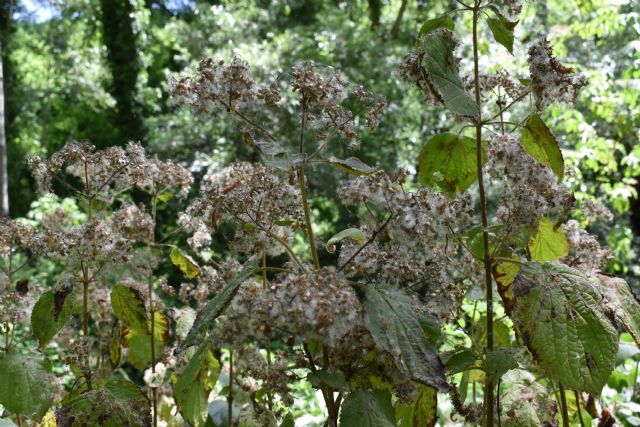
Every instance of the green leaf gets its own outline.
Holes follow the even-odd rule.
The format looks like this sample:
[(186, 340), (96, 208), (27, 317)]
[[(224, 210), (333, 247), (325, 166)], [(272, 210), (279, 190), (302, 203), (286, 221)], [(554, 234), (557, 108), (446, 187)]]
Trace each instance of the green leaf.
[(340, 415), (340, 427), (395, 427), (396, 423), (394, 411), (391, 402), (391, 394), (385, 391), (371, 391), (359, 389), (349, 394), (345, 400)]
[(441, 32), (433, 32), (426, 35), (423, 42), (425, 53), (423, 59), (423, 64), (427, 72), (427, 78), (430, 84), (436, 92), (440, 99), (451, 112), (464, 116), (471, 117), (477, 117), (479, 114), (479, 109), (469, 93), (465, 91), (463, 83), (458, 74), (456, 60), (454, 56), (455, 43), (450, 32), (445, 31)]
[(625, 329), (633, 338), (639, 349), (640, 347), (640, 303), (625, 280), (601, 274), (598, 274), (598, 282), (600, 291), (605, 300), (615, 316), (621, 323)]
[(365, 325), (371, 333), (376, 345), (393, 356), (399, 369), (403, 371), (414, 380), (444, 392), (450, 389), (444, 374), (444, 366), (437, 353), (436, 346), (425, 333), (422, 324), (430, 320), (420, 320), (427, 316), (417, 311), (411, 296), (402, 290), (386, 286), (368, 286), (365, 292), (366, 298), (364, 303), (365, 315)]
[(473, 351), (469, 349), (466, 349), (459, 351), (452, 354), (447, 357), (443, 356), (442, 358), (446, 368), (447, 372), (451, 375), (461, 372), (475, 363), (476, 357)]
[(496, 381), (504, 375), (509, 370), (517, 368), (518, 366), (516, 359), (517, 354), (520, 353), (520, 349), (508, 348), (498, 348), (491, 351), (488, 351), (486, 355), (485, 366), (485, 372), (493, 377)]
[(63, 402), (63, 407), (56, 411), (56, 425), (61, 426), (73, 426), (78, 425), (78, 420), (82, 420), (82, 425), (94, 426), (98, 425), (114, 427), (119, 426), (146, 427), (151, 425), (151, 410), (149, 401), (143, 392), (132, 382), (125, 380), (111, 380), (103, 386), (75, 396)]
[(281, 422), (280, 427), (295, 427), (295, 421), (293, 415), (290, 413), (288, 413)]
[(172, 247), (170, 254), (171, 261), (187, 278), (191, 279), (196, 277), (200, 274), (200, 270), (197, 264), (192, 258), (177, 247)]
[(122, 351), (120, 342), (121, 340), (121, 331), (120, 327), (116, 326), (112, 331), (112, 333), (109, 344), (109, 358), (112, 368), (115, 369), (120, 363), (122, 355)]
[(551, 378), (563, 384), (568, 389), (599, 395), (614, 367), (618, 346), (618, 338), (616, 330), (607, 316), (603, 299), (597, 289), (597, 279), (589, 278), (579, 271), (558, 263), (547, 263), (542, 266), (536, 263), (531, 263), (522, 269), (515, 281), (513, 291), (515, 298), (512, 314), (515, 326), (526, 345), (543, 370), (547, 372)]
[(143, 297), (140, 291), (132, 287), (119, 284), (114, 286), (111, 292), (111, 303), (115, 316), (129, 328), (137, 331), (141, 333), (147, 333), (148, 320)]
[[(437, 185), (447, 192), (452, 193), (464, 191), (472, 185), (477, 178), (476, 143), (474, 139), (466, 137), (459, 138), (455, 135), (446, 133), (433, 136), (421, 150), (419, 160), (419, 180), (422, 185), (433, 187)], [(483, 145), (483, 164), (486, 159), (486, 153)]]
[(333, 370), (322, 369), (314, 373), (310, 373), (307, 377), (307, 380), (316, 388), (320, 388), (324, 386), (328, 386), (336, 390), (348, 391), (348, 385), (342, 373), (337, 371)]
[(42, 294), (34, 306), (31, 315), (31, 325), (33, 333), (38, 339), (39, 348), (44, 348), (49, 341), (58, 333), (70, 318), (73, 310), (73, 298), (67, 298), (71, 292), (70, 286), (52, 291), (48, 291)]
[(438, 421), (437, 410), (438, 403), (437, 400), (437, 392), (434, 388), (422, 386), (414, 399), (413, 405), (413, 420), (412, 427), (434, 427)]
[(345, 239), (350, 239), (361, 245), (365, 242), (366, 238), (364, 234), (360, 229), (354, 228), (350, 228), (343, 230), (336, 234), (327, 241), (326, 248), (327, 252), (334, 253), (336, 248), (336, 244), (340, 242)]
[(538, 115), (534, 114), (529, 117), (522, 132), (521, 143), (526, 152), (534, 159), (548, 166), (555, 173), (558, 178), (558, 182), (562, 181), (564, 174), (564, 159), (557, 141), (546, 125)]
[(442, 16), (426, 21), (422, 26), (419, 32), (419, 36), (423, 36), (437, 29), (441, 28), (445, 28), (451, 31), (453, 31), (455, 27), (455, 23), (454, 22), (449, 15), (442, 15)]
[[(207, 421), (208, 397), (217, 379), (217, 375), (219, 372), (219, 366), (213, 357), (211, 352), (209, 343), (202, 343), (187, 364), (174, 387), (174, 398), (182, 416), (189, 424), (195, 427), (203, 426)], [(216, 373), (214, 377), (209, 376), (210, 369), (213, 369)]]
[(165, 203), (171, 199), (175, 194), (171, 192), (167, 191), (165, 191), (163, 192), (157, 196), (158, 201)]
[(523, 370), (511, 370), (503, 376), (500, 397), (501, 405), (500, 418), (503, 426), (514, 427), (530, 427), (558, 425), (556, 421), (557, 415), (557, 404), (552, 398), (544, 386), (536, 382), (532, 374)]
[(339, 159), (332, 156), (328, 160), (330, 163), (335, 165), (339, 168), (348, 173), (355, 175), (368, 175), (374, 173), (377, 169), (370, 166), (366, 164), (359, 159), (355, 157), (350, 157), (344, 160)]
[[(151, 333), (143, 330), (133, 329), (129, 329), (125, 335), (125, 344), (128, 349), (127, 354), (127, 361), (140, 370), (144, 369), (152, 362), (151, 341)], [(154, 332), (155, 338), (154, 342), (156, 359), (159, 359), (168, 338), (169, 328), (169, 319), (159, 312), (155, 312), (155, 319)], [(151, 329), (149, 320), (149, 330)]]
[(487, 22), (490, 29), (493, 35), (495, 40), (502, 45), (513, 55), (514, 34), (513, 29), (514, 28), (510, 29), (505, 25), (504, 18), (500, 17), (489, 18)]
[(40, 418), (45, 414), (51, 403), (54, 391), (52, 378), (43, 367), (43, 363), (34, 357), (21, 354), (14, 351), (0, 354), (0, 403), (5, 409), (14, 413), (36, 418)]
[(538, 230), (536, 235), (532, 237), (528, 245), (532, 261), (543, 262), (554, 261), (569, 254), (569, 243), (561, 227), (555, 225), (554, 222), (547, 218), (543, 218), (538, 225)]
[(184, 340), (176, 349), (176, 355), (186, 348), (193, 345), (197, 342), (202, 339), (207, 329), (211, 324), (226, 308), (243, 282), (253, 275), (254, 271), (258, 266), (257, 261), (253, 260), (246, 263), (241, 272), (223, 289), (210, 301), (206, 304), (204, 308), (197, 313), (196, 318), (191, 329)]

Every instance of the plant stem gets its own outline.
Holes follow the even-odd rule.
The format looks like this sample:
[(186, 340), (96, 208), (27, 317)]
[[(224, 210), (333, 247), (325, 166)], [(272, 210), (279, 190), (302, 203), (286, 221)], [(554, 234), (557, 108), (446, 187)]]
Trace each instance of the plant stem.
[(233, 384), (232, 386), (233, 380), (233, 353), (231, 347), (229, 350), (229, 387), (227, 400), (228, 408), (228, 419), (227, 426), (230, 427), (232, 426), (232, 416), (233, 394), (233, 390), (232, 392)]
[[(149, 272), (148, 285), (149, 311), (150, 311), (150, 332), (151, 355), (151, 365), (152, 373), (155, 374), (156, 370), (155, 337), (155, 310), (153, 296), (153, 279), (152, 271), (151, 268)], [(153, 229), (151, 235), (151, 244), (153, 245), (155, 241), (155, 229), (157, 213), (157, 196), (154, 185), (154, 190), (152, 194), (152, 217)], [(157, 427), (157, 391), (156, 387), (151, 387), (152, 394), (153, 414), (153, 426)]]
[(569, 421), (568, 410), (567, 406), (565, 390), (562, 384), (559, 384), (559, 388), (560, 396), (561, 400), (562, 412), (563, 427), (570, 427)]
[[(483, 180), (482, 159), (482, 127), (481, 98), (479, 82), (478, 26), (480, 7), (480, 1), (476, 0), (473, 10), (473, 22), (472, 26), (473, 38), (474, 82), (475, 101), (478, 108), (478, 115), (475, 120), (476, 136), (476, 160), (478, 185), (483, 232), (484, 263), (485, 273), (485, 286), (487, 310), (486, 320), (487, 338), (486, 351), (493, 351), (493, 294), (491, 268), (492, 262), (489, 248), (488, 217), (486, 199)], [(493, 380), (490, 375), (487, 375), (485, 381), (484, 405), (485, 413), (485, 425), (488, 427), (494, 427), (494, 399)]]
[[(89, 351), (89, 346), (88, 342), (89, 338), (89, 328), (88, 323), (89, 319), (88, 306), (88, 296), (89, 278), (88, 267), (85, 267), (83, 262), (81, 260), (81, 265), (83, 277), (82, 281), (83, 283), (83, 337), (87, 342), (87, 352)], [(85, 375), (88, 389), (91, 390), (92, 388), (92, 379), (89, 355), (87, 353), (85, 364), (86, 362), (86, 370)]]
[(576, 402), (576, 411), (578, 414), (579, 419), (581, 427), (585, 427), (585, 426), (581, 410), (580, 405), (580, 399), (581, 401), (580, 394), (576, 391), (574, 391), (574, 394)]

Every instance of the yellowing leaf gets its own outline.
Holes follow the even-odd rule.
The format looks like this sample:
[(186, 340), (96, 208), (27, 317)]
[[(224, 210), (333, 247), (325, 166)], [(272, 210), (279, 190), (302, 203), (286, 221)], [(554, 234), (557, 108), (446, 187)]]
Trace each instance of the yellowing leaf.
[(173, 247), (171, 250), (170, 255), (171, 262), (182, 271), (183, 274), (188, 278), (193, 278), (197, 277), (200, 273), (200, 269), (196, 263), (192, 258), (177, 247)]
[(538, 115), (534, 114), (529, 117), (522, 132), (521, 143), (526, 152), (533, 158), (551, 168), (558, 178), (558, 182), (562, 181), (564, 174), (564, 159), (557, 141), (544, 122)]
[(561, 227), (556, 228), (554, 222), (544, 217), (539, 224), (537, 234), (531, 238), (528, 247), (533, 261), (541, 262), (554, 261), (569, 254), (569, 244), (565, 235)]
[(364, 234), (360, 229), (354, 228), (349, 228), (344, 230), (343, 230), (332, 237), (328, 240), (326, 246), (326, 250), (330, 253), (334, 253), (336, 248), (336, 244), (346, 239), (352, 240), (359, 244), (363, 244), (365, 242), (366, 238)]

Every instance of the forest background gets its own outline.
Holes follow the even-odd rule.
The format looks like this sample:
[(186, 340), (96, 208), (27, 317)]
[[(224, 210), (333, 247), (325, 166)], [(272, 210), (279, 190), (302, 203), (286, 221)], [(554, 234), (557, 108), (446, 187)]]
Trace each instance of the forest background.
[[(0, 0), (0, 41), (4, 103), (0, 103), (4, 126), (0, 127), (0, 149), (7, 157), (0, 164), (0, 214), (34, 219), (55, 207), (80, 212), (71, 199), (50, 197), (39, 199), (25, 159), (32, 154), (51, 155), (70, 140), (86, 140), (102, 148), (138, 140), (151, 152), (189, 168), (197, 179), (236, 160), (257, 160), (243, 133), (232, 123), (177, 107), (169, 98), (168, 77), (192, 73), (201, 59), (207, 57), (230, 59), (237, 53), (250, 63), (257, 78), (268, 80), (301, 60), (311, 60), (340, 69), (350, 80), (362, 83), (389, 101), (378, 131), (363, 137), (360, 157), (365, 163), (379, 166), (391, 173), (401, 166), (415, 173), (419, 150), (431, 136), (451, 128), (451, 117), (424, 102), (422, 94), (401, 82), (397, 67), (414, 44), (422, 23), (456, 7), (456, 0), (411, 1), (407, 0), (280, 0), (232, 1), (68, 0), (55, 2)], [(493, 61), (480, 64), (484, 73), (498, 70), (524, 56), (530, 42), (547, 34), (556, 55), (567, 65), (588, 77), (590, 84), (582, 92), (575, 109), (551, 108), (543, 116), (563, 148), (566, 165), (575, 171), (566, 181), (579, 201), (592, 200), (604, 205), (613, 215), (591, 223), (579, 208), (574, 215), (590, 232), (606, 242), (614, 255), (606, 270), (624, 278), (640, 295), (640, 263), (636, 255), (640, 232), (640, 144), (640, 3), (632, 0), (553, 0), (526, 2), (516, 32), (515, 56), (491, 44), (488, 28), (480, 44), (481, 53)], [(320, 241), (325, 241), (337, 232), (354, 224), (353, 214), (333, 202), (336, 190), (346, 175), (312, 167), (307, 181), (315, 196), (311, 201)], [(55, 270), (33, 271), (43, 283), (54, 282)], [(178, 207), (169, 202), (158, 214), (166, 218), (175, 217)], [(171, 285), (179, 286), (179, 274), (168, 264), (166, 274)], [(297, 133), (297, 122), (281, 123), (282, 132)], [(348, 157), (347, 147), (336, 147), (336, 157)], [(185, 236), (175, 235), (176, 242)]]

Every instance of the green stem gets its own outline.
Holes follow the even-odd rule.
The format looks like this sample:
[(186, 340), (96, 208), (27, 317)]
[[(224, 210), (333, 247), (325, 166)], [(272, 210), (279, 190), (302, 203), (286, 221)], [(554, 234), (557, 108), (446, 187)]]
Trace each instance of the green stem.
[[(481, 216), (483, 229), (483, 246), (484, 250), (485, 286), (487, 310), (486, 321), (487, 338), (486, 351), (493, 351), (493, 294), (491, 268), (492, 263), (490, 251), (488, 227), (488, 219), (487, 206), (484, 186), (482, 164), (482, 127), (481, 98), (479, 82), (478, 26), (480, 7), (480, 1), (476, 0), (473, 10), (473, 19), (472, 23), (473, 41), (474, 79), (474, 83), (475, 101), (478, 108), (478, 114), (475, 127), (476, 131), (476, 156), (477, 174)], [(493, 378), (488, 374), (485, 378), (484, 409), (485, 407), (485, 425), (488, 427), (494, 427), (494, 401)]]
[(566, 395), (565, 390), (562, 384), (560, 384), (559, 387), (560, 396), (561, 400), (563, 427), (570, 427), (569, 420), (568, 410), (567, 406)]
[[(149, 304), (150, 318), (151, 326), (150, 324), (151, 364), (152, 373), (155, 374), (156, 370), (155, 337), (155, 311), (153, 295), (153, 287), (152, 272), (150, 269), (148, 283), (148, 292)], [(157, 196), (155, 192), (155, 185), (152, 197), (152, 213), (153, 229), (151, 239), (152, 245), (155, 241), (155, 228), (157, 212)], [(152, 393), (153, 415), (153, 427), (157, 427), (158, 416), (157, 412), (157, 391), (156, 387), (151, 387)]]
[(300, 166), (298, 169), (298, 177), (304, 213), (307, 237), (308, 237), (310, 248), (311, 246), (311, 251), (313, 262), (315, 269), (319, 269), (320, 267), (317, 251), (314, 234), (312, 229), (311, 216), (310, 208), (309, 207), (305, 179), (304, 167)]
[[(89, 276), (88, 267), (85, 267), (83, 262), (81, 260), (81, 265), (83, 277), (83, 337), (87, 342), (87, 352), (89, 351), (89, 346), (88, 342), (89, 338), (89, 323), (88, 302), (88, 298)], [(87, 353), (85, 363), (86, 365), (85, 379), (86, 378), (88, 390), (92, 390), (92, 378), (89, 355)]]
[(578, 414), (579, 419), (581, 427), (585, 427), (585, 425), (582, 414), (581, 410), (580, 405), (581, 398), (579, 393), (576, 391), (574, 391), (574, 394), (576, 402), (576, 411)]

